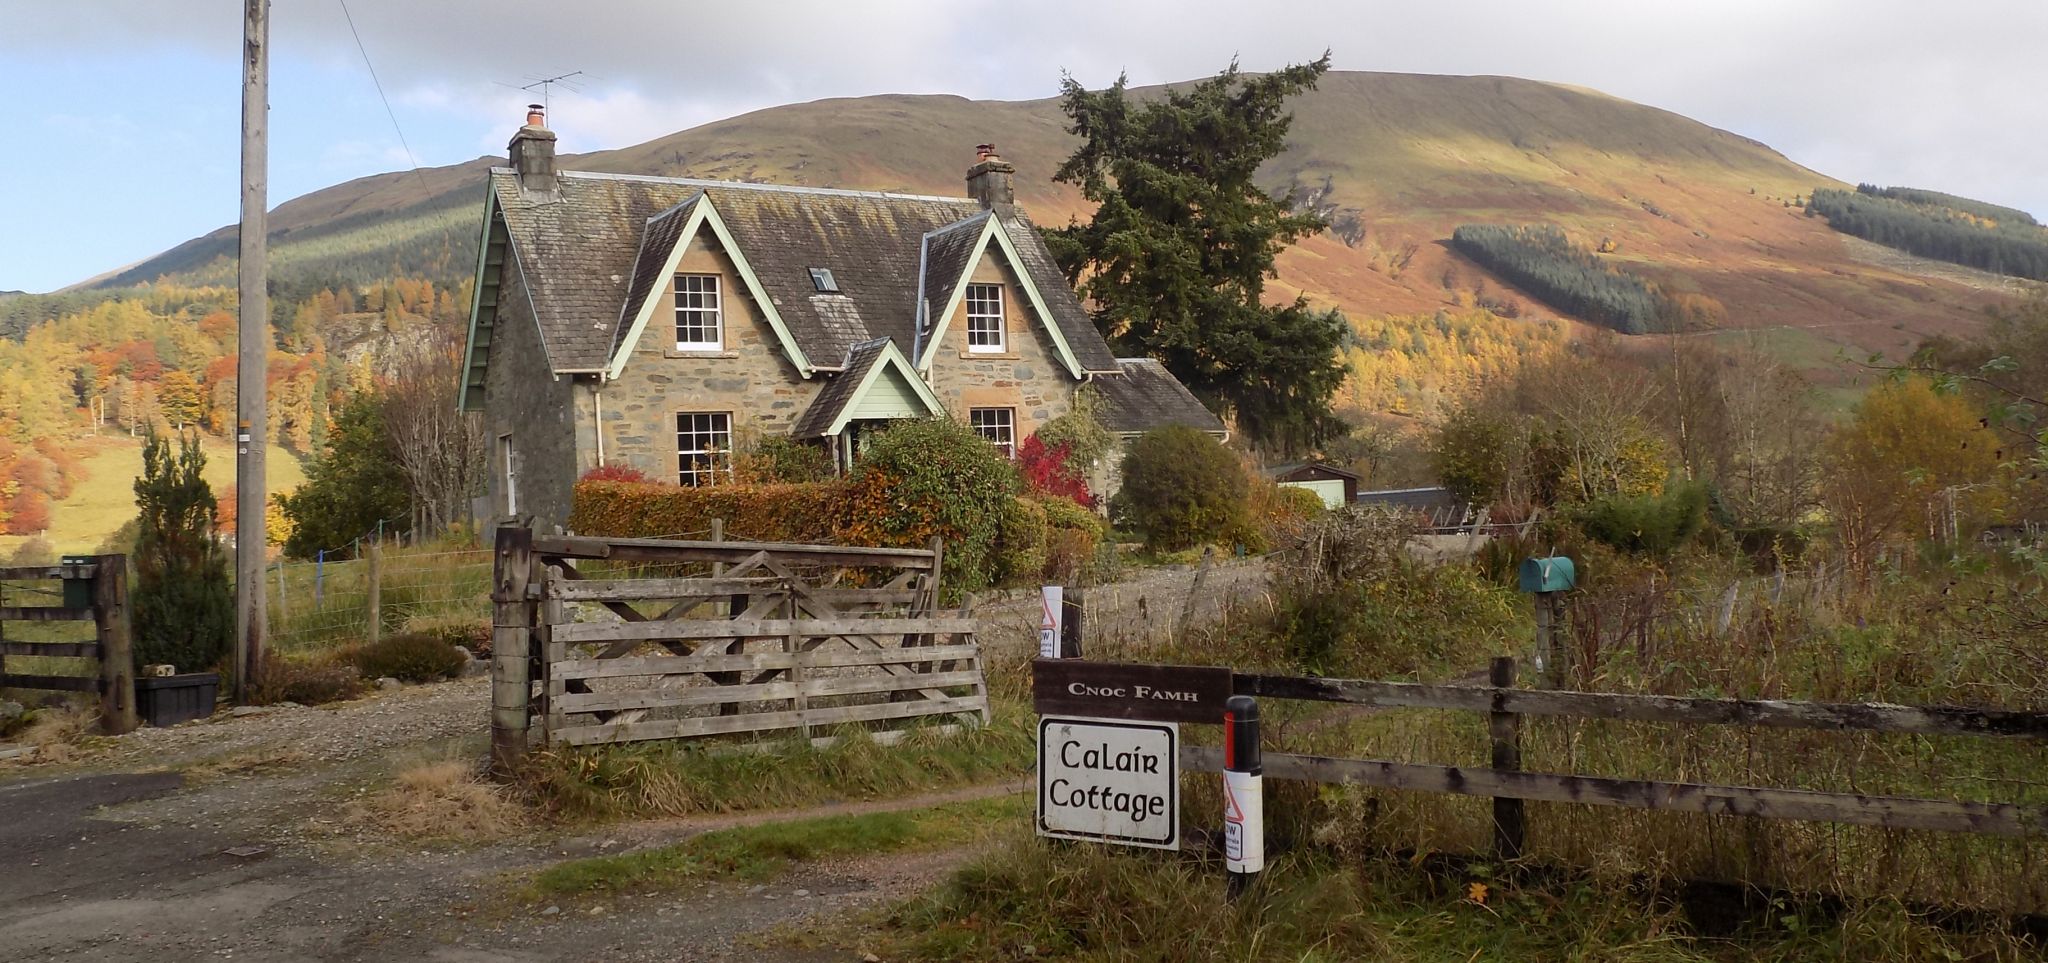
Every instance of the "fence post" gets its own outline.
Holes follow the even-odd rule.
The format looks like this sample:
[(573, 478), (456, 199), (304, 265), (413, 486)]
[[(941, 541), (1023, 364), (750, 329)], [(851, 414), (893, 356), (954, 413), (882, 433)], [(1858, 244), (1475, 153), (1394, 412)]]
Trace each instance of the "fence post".
[(324, 604), (324, 549), (316, 550), (316, 566), (314, 592), (315, 605), (316, 609), (322, 608)]
[(127, 556), (117, 554), (96, 556), (92, 606), (98, 639), (103, 729), (109, 734), (126, 733), (136, 728), (135, 687), (126, 584)]
[(1084, 590), (1077, 587), (1067, 589), (1064, 594), (1062, 604), (1061, 636), (1059, 654), (1062, 659), (1077, 659), (1083, 657), (1083, 639), (1085, 612)]
[(367, 641), (372, 644), (378, 643), (381, 633), (381, 587), (382, 551), (380, 543), (373, 541), (367, 545), (367, 606), (368, 610)]
[[(1492, 658), (1488, 680), (1495, 690), (1492, 697), (1492, 710), (1489, 714), (1489, 734), (1491, 742), (1491, 767), (1498, 771), (1517, 771), (1521, 770), (1520, 715), (1502, 710), (1505, 700), (1502, 690), (1514, 687), (1516, 679), (1516, 661), (1512, 656)], [(1503, 860), (1517, 860), (1523, 855), (1526, 829), (1524, 803), (1520, 799), (1495, 797), (1492, 804), (1495, 827), (1494, 846), (1496, 856)]]
[(1537, 651), (1544, 688), (1563, 689), (1569, 677), (1567, 669), (1568, 653), (1562, 642), (1560, 622), (1561, 592), (1539, 592), (1532, 596), (1535, 608)]
[(494, 770), (501, 775), (510, 773), (526, 753), (530, 723), (530, 678), (529, 643), (531, 628), (531, 608), (526, 599), (532, 559), (532, 532), (529, 528), (504, 526), (496, 530), (494, 556), (492, 701), (492, 760)]

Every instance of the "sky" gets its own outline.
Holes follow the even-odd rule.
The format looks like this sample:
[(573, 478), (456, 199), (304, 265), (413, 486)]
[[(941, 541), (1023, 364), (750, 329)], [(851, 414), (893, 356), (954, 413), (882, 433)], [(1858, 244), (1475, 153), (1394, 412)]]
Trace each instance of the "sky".
[[(1929, 187), (2048, 214), (2048, 56), (2048, 3), (2041, 0), (1714, 0), (1473, 0), (1309, 2), (1305, 0), (1018, 0), (971, 3), (898, 0), (776, 0), (708, 5), (700, 0), (346, 0), (286, 0), (272, 8), (270, 203), (363, 175), (500, 154), (531, 96), (519, 86), (580, 69), (573, 88), (553, 87), (551, 123), (566, 153), (620, 147), (753, 109), (829, 97), (892, 93), (953, 93), (979, 99), (1019, 100), (1053, 96), (1063, 70), (1093, 88), (1126, 72), (1135, 85), (1213, 74), (1234, 56), (1252, 71), (1312, 59), (1328, 47), (1336, 69), (1507, 75), (1587, 86), (1753, 137), (1818, 171), (1846, 180)], [(237, 218), (242, 10), (240, 0), (0, 0), (0, 66), (9, 117), (0, 192), (0, 290), (49, 291), (134, 262)]]

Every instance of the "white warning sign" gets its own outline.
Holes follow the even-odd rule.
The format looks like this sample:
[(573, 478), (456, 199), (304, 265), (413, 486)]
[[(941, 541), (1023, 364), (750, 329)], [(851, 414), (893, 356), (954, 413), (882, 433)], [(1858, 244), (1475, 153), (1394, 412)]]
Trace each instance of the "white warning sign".
[(1178, 849), (1178, 724), (1041, 716), (1038, 732), (1038, 833), (1043, 836), (1108, 842), (1163, 849)]

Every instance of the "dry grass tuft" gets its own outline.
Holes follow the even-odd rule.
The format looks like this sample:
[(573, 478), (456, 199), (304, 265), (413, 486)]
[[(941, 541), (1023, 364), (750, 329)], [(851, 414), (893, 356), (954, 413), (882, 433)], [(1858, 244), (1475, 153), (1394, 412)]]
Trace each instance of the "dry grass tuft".
[(79, 707), (67, 705), (62, 707), (41, 708), (31, 712), (27, 723), (12, 739), (16, 744), (35, 748), (34, 754), (18, 757), (17, 762), (56, 763), (73, 759), (83, 748), (83, 741), (91, 735), (97, 724), (97, 713)]
[(392, 786), (350, 806), (347, 820), (355, 825), (377, 829), (408, 840), (426, 840), (459, 838), (472, 840), (501, 836), (526, 824), (527, 814), (504, 789), (487, 781), (473, 762), (461, 759), (444, 759), (415, 764), (399, 772)]

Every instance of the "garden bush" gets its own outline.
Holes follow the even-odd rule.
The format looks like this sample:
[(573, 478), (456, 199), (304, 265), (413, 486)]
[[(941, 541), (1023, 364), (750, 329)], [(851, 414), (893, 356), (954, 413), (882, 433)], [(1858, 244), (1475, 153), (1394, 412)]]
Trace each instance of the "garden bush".
[(735, 481), (742, 484), (806, 484), (832, 481), (836, 475), (831, 455), (821, 445), (807, 444), (787, 436), (766, 436), (749, 449), (737, 453), (734, 460)]
[(975, 590), (991, 584), (995, 580), (998, 535), (1007, 506), (1018, 485), (1015, 469), (1001, 453), (965, 424), (945, 418), (898, 422), (871, 439), (847, 485), (846, 522), (839, 535), (849, 543), (922, 548), (933, 536), (945, 540), (944, 585), (953, 590)]
[(365, 678), (394, 678), (407, 682), (426, 682), (452, 678), (465, 667), (467, 659), (449, 643), (428, 634), (402, 633), (389, 636), (356, 649), (350, 656), (359, 672)]
[(996, 566), (996, 578), (1000, 583), (1018, 585), (1035, 584), (1042, 578), (1047, 567), (1048, 534), (1047, 511), (1040, 501), (1014, 496), (1005, 508), (999, 533)]
[(1147, 431), (1131, 444), (1121, 464), (1122, 487), (1113, 501), (1112, 513), (1121, 525), (1138, 532), (1151, 552), (1174, 552), (1206, 544), (1229, 544), (1256, 536), (1247, 511), (1248, 479), (1238, 459), (1211, 436), (1194, 428), (1175, 425)]

